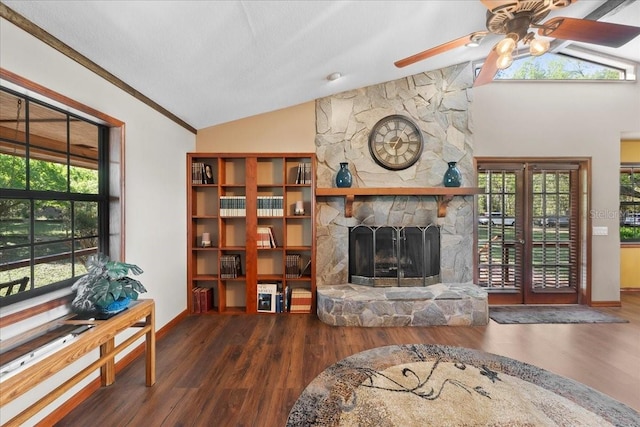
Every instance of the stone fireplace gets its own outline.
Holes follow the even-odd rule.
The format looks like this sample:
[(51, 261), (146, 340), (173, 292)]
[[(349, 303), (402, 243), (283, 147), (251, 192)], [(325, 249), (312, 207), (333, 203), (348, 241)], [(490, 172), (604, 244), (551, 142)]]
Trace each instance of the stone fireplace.
[[(353, 178), (353, 187), (440, 187), (449, 161), (456, 161), (462, 174), (462, 186), (475, 186), (475, 171), (473, 166), (472, 125), (468, 110), (471, 96), (472, 76), (470, 63), (419, 74), (398, 80), (343, 93), (320, 99), (316, 103), (316, 126), (317, 188), (335, 187), (335, 176), (341, 162), (348, 162)], [(445, 217), (438, 217), (436, 199), (432, 196), (403, 196), (382, 195), (357, 197), (353, 202), (351, 217), (345, 217), (345, 200), (341, 197), (320, 197), (316, 199), (316, 236), (317, 240), (316, 279), (317, 287), (349, 282), (349, 228), (359, 226), (425, 227), (436, 224), (440, 231), (440, 281), (447, 283), (471, 282), (473, 277), (473, 196), (456, 196), (449, 202)], [(380, 118), (393, 114), (400, 114), (410, 117), (420, 128), (424, 135), (425, 145), (420, 159), (408, 169), (393, 171), (382, 168), (371, 157), (368, 147), (368, 137), (371, 129)]]
[[(436, 197), (426, 195), (394, 195), (391, 190), (389, 194), (358, 196), (352, 200), (350, 214), (346, 216), (346, 197), (316, 197), (316, 279), (319, 317), (322, 302), (326, 302), (326, 309), (350, 307), (359, 312), (353, 318), (328, 312), (331, 323), (363, 326), (427, 324), (421, 320), (436, 312), (437, 324), (482, 324), (488, 322), (486, 297), (471, 284), (473, 276), (473, 196), (456, 196), (448, 203), (445, 216), (439, 218)], [(326, 97), (316, 101), (316, 184), (318, 188), (335, 188), (335, 176), (341, 162), (347, 162), (353, 177), (353, 187), (382, 188), (442, 187), (443, 177), (449, 162), (455, 161), (462, 172), (462, 187), (475, 185), (469, 104), (471, 96), (472, 76), (470, 63), (415, 75), (402, 79)], [(423, 231), (432, 227), (439, 230), (439, 253), (438, 278), (435, 284), (425, 278), (419, 287), (401, 287), (399, 270), (407, 273), (408, 264), (402, 265), (406, 252), (394, 255), (396, 266), (388, 265), (375, 270), (375, 253), (366, 255), (365, 268), (368, 274), (355, 274), (357, 280), (349, 270), (355, 252), (349, 249), (350, 230), (378, 230), (382, 227), (400, 230), (412, 227)], [(384, 169), (372, 160), (368, 147), (368, 137), (371, 129), (379, 119), (392, 114), (400, 114), (411, 118), (421, 129), (426, 142), (420, 159), (408, 169), (393, 171)], [(378, 301), (382, 299), (390, 305), (361, 304), (362, 301)], [(408, 308), (408, 300), (424, 302)], [(387, 313), (371, 313), (374, 305)], [(383, 287), (361, 285), (358, 280), (368, 285), (383, 283)], [(389, 275), (385, 284), (381, 275)]]
[(349, 228), (349, 283), (377, 287), (397, 287), (426, 286), (440, 282), (440, 234), (438, 228), (433, 225), (425, 227), (410, 227), (374, 226), (359, 225)]

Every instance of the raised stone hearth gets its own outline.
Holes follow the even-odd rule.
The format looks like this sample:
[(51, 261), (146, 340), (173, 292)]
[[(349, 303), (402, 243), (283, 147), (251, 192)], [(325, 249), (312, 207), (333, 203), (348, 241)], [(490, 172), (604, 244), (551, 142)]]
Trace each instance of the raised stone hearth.
[(423, 287), (406, 288), (402, 287), (372, 287), (360, 285), (348, 284), (325, 286), (317, 289), (317, 314), (322, 321), (332, 326), (356, 326), (369, 327), (392, 326), (432, 326), (441, 325), (456, 326), (487, 325), (489, 320), (487, 292), (482, 288), (474, 284), (442, 283)]

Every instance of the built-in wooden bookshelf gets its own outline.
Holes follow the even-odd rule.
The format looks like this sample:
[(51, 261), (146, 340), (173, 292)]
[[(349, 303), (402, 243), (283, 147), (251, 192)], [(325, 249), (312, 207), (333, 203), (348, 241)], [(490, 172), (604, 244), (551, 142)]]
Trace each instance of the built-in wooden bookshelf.
[[(188, 210), (187, 287), (189, 313), (256, 313), (269, 310), (258, 310), (258, 284), (277, 284), (282, 294), (282, 303), (275, 312), (286, 312), (287, 295), (292, 289), (301, 288), (309, 290), (315, 303), (315, 264), (315, 227), (315, 153), (187, 153), (187, 206)], [(213, 182), (207, 179), (203, 169), (210, 166)], [(295, 262), (299, 263), (300, 274), (296, 274)]]

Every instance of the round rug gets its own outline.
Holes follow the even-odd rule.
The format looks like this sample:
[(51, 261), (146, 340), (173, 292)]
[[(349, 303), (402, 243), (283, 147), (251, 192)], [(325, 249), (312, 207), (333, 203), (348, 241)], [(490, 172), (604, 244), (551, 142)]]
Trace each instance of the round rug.
[(583, 384), (516, 360), (467, 348), (423, 344), (382, 347), (362, 352), (346, 358), (326, 369), (307, 386), (290, 411), (286, 426), (404, 426), (425, 425), (444, 426), (640, 426), (640, 413), (625, 405)]

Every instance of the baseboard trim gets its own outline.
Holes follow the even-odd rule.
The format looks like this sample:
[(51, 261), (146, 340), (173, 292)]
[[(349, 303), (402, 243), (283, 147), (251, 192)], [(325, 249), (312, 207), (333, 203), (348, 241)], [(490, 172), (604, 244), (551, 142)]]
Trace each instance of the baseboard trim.
[(619, 301), (592, 301), (590, 305), (592, 307), (599, 307), (603, 308), (608, 307), (621, 307), (621, 302)]
[[(36, 424), (39, 427), (51, 426), (57, 423), (78, 406), (92, 394), (101, 387), (101, 381), (99, 376), (64, 403), (49, 414)], [(116, 363), (115, 368), (116, 374), (121, 371), (138, 357), (144, 354), (145, 344), (142, 343), (127, 354), (120, 360)], [(185, 310), (169, 322), (162, 328), (156, 332), (156, 341), (160, 340), (172, 329), (186, 317), (189, 313)]]
[(631, 293), (636, 292), (640, 292), (640, 287), (626, 287), (619, 290), (622, 292), (627, 292)]

